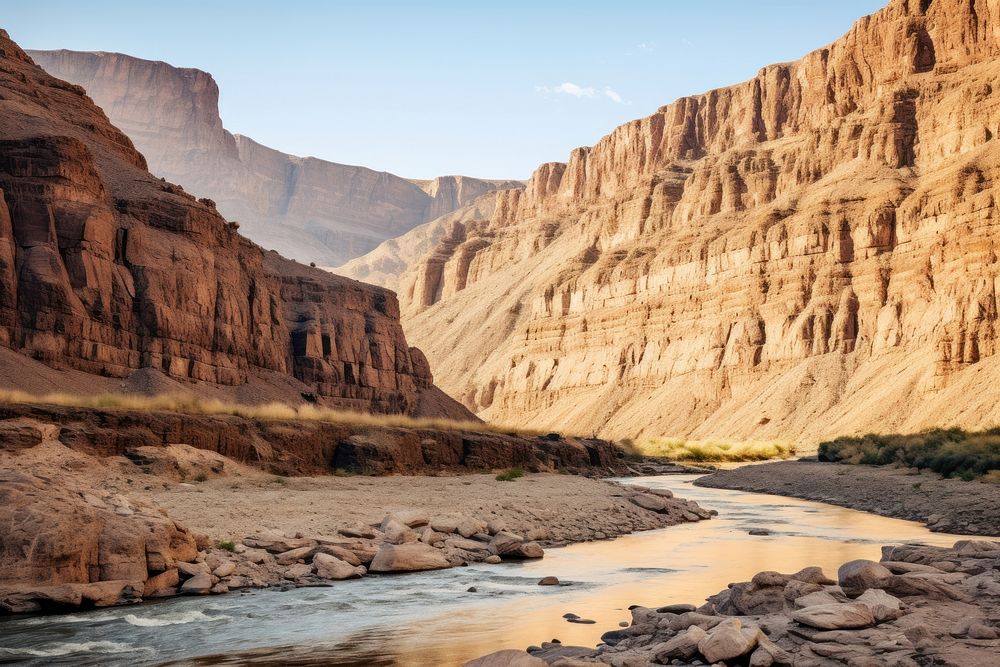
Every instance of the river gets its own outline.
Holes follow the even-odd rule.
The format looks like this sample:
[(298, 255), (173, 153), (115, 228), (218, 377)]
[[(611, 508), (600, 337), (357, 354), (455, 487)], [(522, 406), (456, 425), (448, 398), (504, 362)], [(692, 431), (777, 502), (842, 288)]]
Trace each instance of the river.
[[(656, 606), (680, 602), (695, 603), (764, 569), (791, 572), (816, 564), (834, 576), (840, 563), (857, 558), (879, 559), (881, 545), (913, 541), (949, 546), (962, 537), (931, 533), (921, 525), (809, 501), (693, 486), (694, 475), (670, 475), (622, 481), (671, 490), (720, 513), (712, 520), (546, 551), (545, 559), (518, 564), (478, 565), (428, 573), (371, 577), (320, 588), (248, 591), (215, 597), (182, 598), (156, 603), (56, 616), (25, 617), (0, 621), (0, 664), (39, 665), (275, 665), (461, 665), (465, 660), (504, 648), (520, 648), (557, 638), (565, 644), (596, 645), (602, 633), (629, 619), (629, 605)], [(536, 583), (547, 574), (557, 576), (565, 585), (543, 588)], [(562, 617), (567, 611), (597, 622), (593, 624), (571, 624)], [(752, 527), (771, 530), (768, 536), (748, 536)]]

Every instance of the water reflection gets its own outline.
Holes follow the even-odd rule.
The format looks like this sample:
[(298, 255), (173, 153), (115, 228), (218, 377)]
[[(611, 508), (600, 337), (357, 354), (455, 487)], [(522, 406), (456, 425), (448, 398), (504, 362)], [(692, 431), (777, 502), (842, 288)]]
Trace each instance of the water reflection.
[[(670, 489), (721, 514), (710, 521), (548, 551), (545, 559), (524, 564), (470, 567), (415, 575), (367, 578), (330, 587), (286, 592), (258, 591), (217, 598), (187, 598), (141, 607), (0, 623), (0, 661), (34, 664), (92, 664), (425, 665), (459, 665), (470, 658), (504, 648), (519, 648), (556, 638), (568, 644), (596, 645), (602, 633), (629, 619), (628, 605), (658, 606), (676, 602), (699, 602), (732, 582), (746, 580), (761, 569), (791, 572), (816, 564), (833, 574), (840, 563), (857, 558), (878, 559), (880, 545), (910, 541), (949, 545), (961, 537), (931, 533), (917, 524), (801, 500), (691, 486), (694, 475), (631, 479), (636, 484)], [(596, 621), (593, 625), (569, 624), (561, 616), (568, 611)], [(539, 588), (537, 580), (551, 574), (570, 585)], [(750, 528), (769, 528), (769, 536), (749, 536)]]

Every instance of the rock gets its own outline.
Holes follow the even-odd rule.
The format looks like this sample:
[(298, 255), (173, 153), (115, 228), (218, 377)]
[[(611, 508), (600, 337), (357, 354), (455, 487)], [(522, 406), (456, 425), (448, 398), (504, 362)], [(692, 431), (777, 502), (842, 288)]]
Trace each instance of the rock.
[(236, 564), (232, 561), (226, 561), (219, 564), (212, 572), (213, 575), (222, 578), (229, 576), (236, 570)]
[(402, 544), (406, 543), (417, 542), (419, 538), (416, 532), (410, 529), (401, 522), (393, 518), (387, 517), (387, 520), (382, 523), (382, 530), (385, 535), (385, 539), (392, 544)]
[(791, 615), (794, 621), (811, 627), (830, 630), (864, 628), (875, 625), (876, 620), (871, 608), (867, 604), (858, 602), (839, 604), (821, 604), (794, 611)]
[(485, 558), (483, 562), (489, 564), (498, 564), (502, 562), (501, 557), (495, 554), (491, 554)]
[(214, 584), (209, 573), (199, 573), (184, 581), (180, 588), (180, 593), (188, 595), (208, 595)]
[(148, 578), (145, 583), (143, 588), (142, 597), (146, 598), (165, 597), (176, 593), (176, 589), (180, 582), (179, 572), (176, 568), (172, 568), (163, 572)]
[(538, 586), (558, 586), (560, 583), (558, 578), (553, 576), (547, 576), (538, 581)]
[(544, 558), (544, 551), (541, 546), (534, 542), (526, 542), (521, 544), (518, 548), (513, 551), (506, 553), (505, 556), (509, 558), (530, 559)]
[(465, 538), (470, 538), (477, 533), (487, 530), (487, 525), (485, 522), (470, 518), (466, 518), (457, 524), (455, 531)]
[(869, 589), (856, 599), (856, 601), (867, 605), (871, 610), (876, 622), (879, 623), (886, 621), (894, 620), (903, 614), (901, 601), (897, 598), (879, 589)]
[(313, 563), (317, 576), (324, 579), (340, 580), (361, 577), (365, 575), (367, 571), (365, 567), (360, 565), (353, 565), (332, 555), (325, 553), (317, 553), (313, 559)]
[(839, 584), (848, 595), (857, 595), (870, 588), (879, 588), (892, 578), (892, 572), (878, 563), (868, 560), (854, 560), (841, 565), (838, 571)]
[(413, 528), (425, 526), (429, 524), (430, 519), (426, 512), (419, 510), (401, 510), (393, 513), (393, 516), (400, 522), (409, 528)]
[(706, 631), (697, 626), (691, 626), (668, 641), (652, 646), (651, 653), (655, 656), (657, 663), (666, 664), (674, 659), (689, 660), (698, 655), (699, 643), (707, 637)]
[[(317, 548), (317, 554), (322, 553), (327, 554), (345, 562), (353, 566), (357, 566), (362, 565), (362, 561), (354, 551), (341, 546), (340, 545), (322, 545)], [(370, 557), (366, 562), (370, 562)], [(372, 556), (375, 555), (373, 551)]]
[(302, 538), (289, 538), (281, 535), (273, 534), (261, 534), (242, 539), (242, 542), (245, 546), (253, 548), (262, 549), (272, 554), (280, 554), (289, 552), (298, 549), (316, 547), (316, 542), (310, 539)]
[(214, 585), (210, 590), (210, 594), (223, 594), (229, 592), (229, 588), (224, 584), (220, 583)]
[(339, 529), (338, 532), (343, 535), (349, 537), (372, 539), (381, 534), (370, 526), (360, 523), (356, 523)]
[(468, 592), (473, 593), (478, 592), (478, 588), (474, 586), (470, 586), (472, 587), (467, 588), (466, 592)]
[(638, 506), (651, 511), (659, 513), (665, 512), (669, 505), (664, 498), (655, 495), (644, 493), (629, 495), (628, 500)]
[(547, 667), (547, 663), (539, 658), (534, 657), (525, 651), (517, 650), (502, 650), (465, 663), (463, 667)]
[(186, 578), (192, 577), (201, 574), (209, 574), (211, 573), (208, 565), (202, 562), (189, 563), (185, 562), (177, 562), (176, 567), (181, 577)]
[(1000, 635), (996, 628), (984, 624), (984, 623), (977, 622), (971, 624), (966, 634), (969, 638), (981, 640), (992, 640), (997, 639)]
[(675, 604), (667, 605), (657, 608), (656, 611), (661, 614), (682, 614), (688, 612), (693, 612), (697, 609), (693, 604)]
[(506, 523), (503, 519), (497, 518), (490, 520), (487, 524), (487, 530), (490, 535), (495, 535), (501, 532), (506, 530)]
[(488, 545), (481, 542), (463, 538), (451, 537), (444, 541), (445, 545), (452, 548), (475, 552), (484, 552), (488, 550)]
[(589, 625), (597, 623), (595, 620), (582, 618), (567, 618), (566, 620), (571, 623), (578, 624), (587, 624)]
[(312, 557), (317, 547), (313, 545), (296, 548), (280, 553), (275, 556), (275, 561), (280, 565), (291, 565), (296, 563), (301, 560), (306, 560)]
[(749, 667), (771, 667), (772, 665), (785, 666), (789, 666), (793, 664), (793, 656), (770, 640), (762, 631), (757, 637), (758, 645), (751, 655), (749, 663)]
[(287, 567), (282, 574), (283, 578), (287, 580), (297, 580), (307, 576), (313, 573), (313, 565), (305, 563), (297, 563)]
[(743, 628), (739, 619), (731, 618), (725, 620), (709, 631), (706, 636), (699, 641), (698, 646), (699, 651), (709, 663), (730, 660), (748, 654), (756, 647), (759, 630), (755, 628)]
[(240, 555), (248, 562), (256, 564), (261, 564), (268, 561), (272, 558), (268, 552), (262, 549), (249, 548)]
[(368, 571), (377, 573), (402, 572), (441, 569), (450, 567), (449, 562), (441, 552), (431, 547), (421, 543), (411, 543), (398, 545), (386, 544), (381, 547), (372, 561)]
[(755, 529), (748, 530), (748, 534), (752, 536), (766, 536), (771, 534), (771, 530), (760, 528)]
[(434, 531), (447, 534), (456, 533), (459, 525), (468, 517), (449, 515), (447, 516), (436, 516), (431, 518), (429, 525)]

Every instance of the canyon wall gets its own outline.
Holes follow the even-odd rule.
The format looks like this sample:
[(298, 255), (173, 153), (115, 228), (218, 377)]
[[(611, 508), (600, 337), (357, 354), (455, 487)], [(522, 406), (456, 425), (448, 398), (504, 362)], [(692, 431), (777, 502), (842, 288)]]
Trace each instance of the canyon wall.
[(457, 224), (398, 279), (407, 332), (427, 353), (443, 387), (486, 419), (612, 436), (670, 436), (798, 439), (806, 443), (845, 433), (954, 424), (976, 426), (1000, 424), (997, 312), (1000, 167), (1000, 5), (996, 0), (893, 0), (883, 10), (861, 19), (843, 38), (792, 63), (767, 66), (748, 82), (675, 101), (648, 117), (622, 125), (592, 147), (574, 150), (567, 162), (541, 165), (523, 190), (500, 191), (490, 217)]
[(461, 207), (491, 189), (521, 187), (517, 181), (490, 181), (461, 176), (444, 176), (428, 181), (411, 181), (386, 172), (289, 155), (225, 130), (218, 111), (219, 87), (209, 73), (109, 52), (28, 51), (34, 61), (55, 77), (83, 86), (116, 126), (125, 132), (148, 161), (150, 171), (199, 196), (213, 199), (224, 217), (241, 222), (241, 231), (258, 244), (305, 263), (314, 262), (322, 266), (337, 266), (375, 248), (378, 244)]
[[(19, 352), (27, 370), (36, 362), (101, 378), (128, 378), (136, 369), (149, 369), (185, 383), (244, 388), (270, 375), (328, 405), (377, 412), (417, 414), (424, 393), (436, 393), (425, 357), (405, 342), (394, 293), (301, 265), (264, 250), (237, 233), (208, 200), (199, 200), (147, 172), (145, 159), (79, 87), (48, 75), (0, 30), (0, 344)], [(17, 373), (7, 373), (18, 387)]]

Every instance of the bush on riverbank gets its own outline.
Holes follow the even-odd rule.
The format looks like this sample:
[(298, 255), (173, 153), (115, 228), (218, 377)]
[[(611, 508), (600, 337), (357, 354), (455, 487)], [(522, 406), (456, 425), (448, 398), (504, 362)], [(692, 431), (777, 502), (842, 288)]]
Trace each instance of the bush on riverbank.
[(859, 437), (843, 437), (820, 444), (818, 454), (820, 461), (838, 462), (852, 464), (875, 465), (899, 464), (919, 469), (929, 469), (944, 476), (970, 480), (981, 477), (996, 479), (995, 471), (1000, 470), (1000, 427), (978, 432), (968, 432), (961, 429), (936, 429), (914, 434), (871, 434)]
[(739, 462), (758, 461), (781, 458), (787, 458), (794, 453), (794, 447), (788, 443), (755, 441), (739, 442), (713, 441), (690, 441), (682, 439), (655, 438), (631, 444), (631, 449), (642, 455), (658, 457), (673, 461), (706, 462)]

